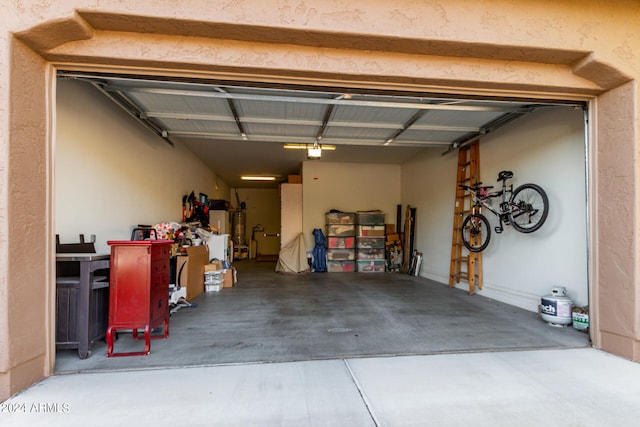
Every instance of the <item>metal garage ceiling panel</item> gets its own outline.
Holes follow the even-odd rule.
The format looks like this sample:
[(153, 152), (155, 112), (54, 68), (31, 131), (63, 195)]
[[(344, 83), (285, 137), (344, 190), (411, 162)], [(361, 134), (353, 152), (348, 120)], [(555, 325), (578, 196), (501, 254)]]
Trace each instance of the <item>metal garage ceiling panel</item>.
[(351, 140), (355, 139), (364, 142), (372, 143), (373, 141), (377, 141), (379, 146), (380, 145), (385, 142), (392, 132), (394, 131), (389, 129), (381, 128), (341, 127), (330, 127), (325, 133), (324, 142), (328, 139), (336, 140), (338, 144), (341, 139), (346, 140)]
[(264, 121), (265, 119), (278, 120), (301, 121), (312, 121), (316, 123), (321, 123), (321, 119), (327, 106), (320, 104), (288, 102), (281, 102), (257, 100), (238, 100), (233, 102), (235, 103), (240, 119), (246, 121), (253, 121), (256, 119)]
[(278, 139), (273, 137), (281, 136), (282, 142), (290, 142), (289, 139), (298, 137), (303, 138), (311, 138), (313, 142), (317, 132), (317, 126), (312, 126), (296, 125), (277, 123), (272, 124), (266, 123), (245, 123), (244, 128), (249, 135), (252, 135), (252, 139), (265, 139), (259, 137), (269, 137), (269, 140), (273, 140), (278, 141)]
[(338, 123), (355, 124), (361, 126), (365, 126), (370, 123), (375, 124), (379, 123), (398, 128), (400, 127), (415, 114), (418, 110), (388, 107), (383, 108), (379, 107), (372, 107), (356, 105), (339, 105), (333, 109), (332, 115), (330, 119), (330, 124)]
[(259, 99), (266, 100), (275, 97), (287, 100), (293, 100), (298, 99), (302, 100), (307, 99), (317, 99), (330, 100), (335, 98), (336, 94), (327, 92), (315, 91), (300, 89), (271, 88), (252, 86), (234, 86), (224, 85), (222, 86), (217, 86), (217, 90), (222, 91), (228, 94), (232, 97), (241, 96), (247, 96), (251, 99)]
[(187, 114), (210, 115), (215, 115), (228, 117), (231, 115), (231, 111), (225, 99), (201, 96), (197, 96), (197, 92), (189, 96), (158, 93), (133, 92), (129, 92), (129, 97), (137, 103), (145, 111), (149, 113), (159, 112), (164, 113)]
[(436, 125), (452, 127), (469, 127), (479, 129), (485, 124), (490, 122), (505, 114), (505, 111), (468, 111), (430, 110), (416, 122), (417, 129), (422, 125)]
[(462, 142), (461, 138), (484, 134), (500, 118), (498, 125), (502, 125), (519, 116), (510, 112), (530, 107), (523, 103), (480, 100), (450, 99), (407, 96), (356, 94), (275, 88), (161, 81), (113, 77), (83, 76), (75, 76), (89, 81), (157, 133), (166, 138), (187, 133), (199, 133), (198, 137), (274, 141), (288, 142), (297, 137), (304, 141), (351, 140), (361, 144), (379, 145), (383, 140), (386, 145), (407, 141), (430, 146), (434, 142), (456, 145)]
[(212, 133), (217, 133), (220, 137), (235, 136), (237, 132), (235, 122), (227, 120), (228, 121), (216, 121), (194, 120), (168, 119), (157, 119), (158, 124), (167, 129), (171, 129), (170, 133), (176, 134), (197, 133), (203, 133), (207, 134)]
[[(59, 71), (59, 77), (89, 83), (127, 112), (130, 116), (172, 145), (179, 141), (202, 158), (209, 158), (211, 169), (217, 171), (233, 169), (241, 170), (245, 164), (294, 162), (284, 174), (291, 173), (307, 155), (301, 149), (296, 153), (283, 153), (282, 143), (314, 144), (334, 144), (340, 147), (330, 155), (331, 161), (357, 161), (365, 156), (356, 153), (357, 146), (369, 146), (367, 161), (385, 163), (391, 158), (407, 160), (416, 154), (415, 148), (442, 147), (452, 151), (539, 108), (563, 106), (585, 106), (581, 102), (528, 100), (482, 99), (462, 96), (395, 93), (379, 91), (375, 94), (358, 91), (347, 93), (337, 90), (292, 86), (259, 85), (255, 82), (240, 84), (183, 79), (172, 81), (151, 76), (121, 76)], [(269, 160), (264, 152), (268, 148), (273, 154)], [(240, 139), (254, 145), (235, 144)], [(230, 182), (238, 183), (234, 178), (224, 176)]]
[(404, 143), (417, 144), (443, 145), (445, 146), (449, 144), (449, 141), (455, 140), (463, 137), (469, 133), (466, 131), (458, 131), (418, 130), (407, 130), (394, 140), (394, 144), (402, 144)]

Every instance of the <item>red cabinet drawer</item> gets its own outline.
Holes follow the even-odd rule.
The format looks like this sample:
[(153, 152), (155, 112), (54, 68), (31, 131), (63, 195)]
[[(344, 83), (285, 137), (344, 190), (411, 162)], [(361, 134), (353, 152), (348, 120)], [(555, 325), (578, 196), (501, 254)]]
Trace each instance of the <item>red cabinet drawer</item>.
[(153, 260), (162, 259), (167, 259), (167, 261), (170, 254), (170, 245), (163, 244), (165, 245), (153, 245), (151, 248), (151, 257)]
[(169, 269), (169, 260), (162, 259), (154, 260), (152, 258), (151, 270), (151, 274), (155, 274), (168, 273)]

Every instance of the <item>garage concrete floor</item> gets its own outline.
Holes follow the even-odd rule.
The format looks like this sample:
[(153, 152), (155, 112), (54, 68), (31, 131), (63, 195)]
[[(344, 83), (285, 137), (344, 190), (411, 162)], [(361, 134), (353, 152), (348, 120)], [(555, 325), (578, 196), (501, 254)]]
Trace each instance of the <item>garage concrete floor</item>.
[[(181, 309), (170, 317), (170, 338), (151, 340), (151, 353), (147, 356), (106, 358), (106, 344), (102, 341), (94, 344), (91, 357), (81, 361), (74, 350), (58, 351), (55, 368), (58, 373), (180, 367), (246, 363), (281, 362), (401, 355), (421, 355), (485, 351), (589, 347), (588, 335), (570, 328), (551, 327), (536, 314), (476, 295), (417, 277), (394, 273), (317, 273), (302, 275), (289, 275), (274, 273), (275, 264), (268, 262), (241, 261), (235, 263), (238, 273), (238, 286), (215, 293), (204, 293), (192, 300), (198, 307)], [(115, 352), (142, 350), (142, 342), (125, 333), (115, 342)]]
[[(73, 351), (58, 354), (58, 374), (46, 379), (1, 404), (0, 423), (3, 427), (22, 426), (167, 426), (171, 425), (260, 427), (267, 426), (390, 426), (487, 426), (496, 427), (579, 426), (594, 427), (635, 425), (640, 417), (640, 365), (591, 348), (585, 334), (569, 328), (554, 328), (539, 320), (537, 315), (419, 278), (402, 275), (316, 274), (297, 277), (273, 274), (273, 265), (238, 264), (239, 286), (196, 298), (197, 308), (182, 309), (171, 318), (171, 337), (153, 341), (150, 356), (106, 359), (104, 343), (95, 344), (93, 357), (80, 361)], [(134, 343), (125, 334), (116, 344), (125, 350)]]
[(640, 365), (590, 348), (541, 350), (322, 360), (297, 362), (117, 372), (82, 373), (50, 377), (2, 404), (0, 423), (3, 427), (24, 426), (36, 427), (111, 426), (213, 426), (222, 427), (321, 426), (352, 427), (356, 426), (517, 427), (616, 427), (637, 425), (640, 414)]

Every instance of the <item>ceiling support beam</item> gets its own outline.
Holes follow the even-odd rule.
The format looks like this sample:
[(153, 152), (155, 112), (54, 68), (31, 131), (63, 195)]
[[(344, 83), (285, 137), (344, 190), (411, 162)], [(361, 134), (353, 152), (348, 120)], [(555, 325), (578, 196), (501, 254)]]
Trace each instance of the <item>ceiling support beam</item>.
[[(237, 134), (226, 134), (197, 131), (168, 131), (168, 136), (208, 139), (219, 141), (236, 141), (240, 139)], [(313, 145), (316, 141), (315, 137), (286, 136), (280, 135), (276, 136), (270, 135), (252, 135), (251, 141), (263, 143), (297, 143)], [(374, 146), (383, 146), (382, 142), (376, 145), (372, 144), (370, 139), (324, 138), (322, 144), (343, 145)], [(395, 147), (403, 146), (408, 147), (422, 146), (425, 147), (446, 147), (450, 145), (450, 142), (444, 141), (429, 141), (409, 142), (405, 141), (394, 144)]]
[(334, 106), (330, 104), (325, 110), (324, 116), (322, 122), (322, 123), (317, 133), (316, 137), (316, 141), (319, 142), (324, 136), (325, 131), (330, 118), (333, 111)]
[(227, 99), (228, 104), (231, 111), (237, 127), (240, 133), (241, 138), (246, 141), (247, 137), (247, 136), (239, 117), (237, 110), (234, 103), (232, 99)]
[(138, 122), (151, 131), (163, 139), (167, 143), (172, 146), (174, 146), (174, 144), (169, 138), (168, 132), (151, 121), (147, 117), (125, 94), (118, 92), (113, 93), (104, 89), (102, 85), (94, 81), (90, 81), (89, 83), (98, 89), (102, 93)]
[[(190, 113), (171, 113), (163, 112), (149, 111), (145, 113), (147, 117), (152, 118), (167, 119), (227, 122), (235, 120), (228, 116)], [(241, 123), (257, 123), (306, 126), (317, 127), (322, 126), (327, 127), (330, 121), (325, 122), (318, 120), (294, 119), (269, 118), (259, 117), (250, 117), (244, 116)], [(396, 123), (347, 122), (337, 121), (331, 121), (330, 126), (336, 128), (359, 128), (384, 129), (394, 130), (402, 127)], [(459, 126), (428, 124), (421, 124), (419, 125), (413, 124), (410, 129), (415, 130), (441, 131), (458, 132), (478, 132), (481, 128), (477, 126)]]
[(395, 132), (386, 140), (384, 144), (385, 146), (390, 144), (400, 135), (407, 130), (418, 120), (423, 117), (427, 110), (420, 110), (413, 115), (408, 121), (404, 123), (403, 127)]
[(502, 115), (496, 119), (484, 125), (479, 132), (474, 132), (464, 136), (454, 141), (442, 155), (443, 156), (450, 152), (464, 147), (469, 144), (474, 140), (495, 130), (512, 122), (527, 114), (519, 111), (518, 113), (509, 113)]

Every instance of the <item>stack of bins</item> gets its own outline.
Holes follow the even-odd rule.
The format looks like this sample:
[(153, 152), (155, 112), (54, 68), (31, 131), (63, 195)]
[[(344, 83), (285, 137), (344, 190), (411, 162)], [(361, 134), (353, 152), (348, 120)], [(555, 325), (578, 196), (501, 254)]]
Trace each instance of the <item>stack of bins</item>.
[(219, 292), (223, 288), (224, 284), (224, 270), (217, 270), (215, 271), (205, 271), (204, 276), (204, 283), (206, 292)]
[(357, 212), (357, 272), (384, 272), (386, 263), (385, 250), (385, 214), (380, 212)]
[(330, 212), (325, 214), (327, 245), (327, 272), (355, 272), (355, 213)]

